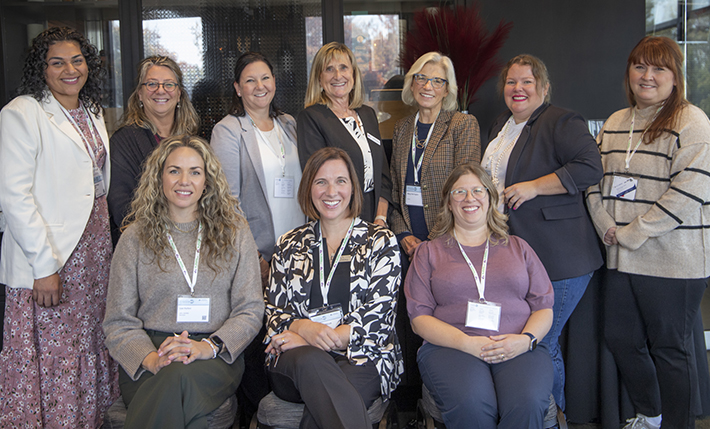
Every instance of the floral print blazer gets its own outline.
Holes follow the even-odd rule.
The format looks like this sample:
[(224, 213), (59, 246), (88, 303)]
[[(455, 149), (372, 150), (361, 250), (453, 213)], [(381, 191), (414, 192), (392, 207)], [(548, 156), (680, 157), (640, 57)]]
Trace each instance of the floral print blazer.
[[(403, 370), (402, 353), (394, 328), (398, 289), (401, 278), (400, 252), (396, 239), (392, 232), (380, 226), (356, 218), (351, 238), (347, 250), (350, 255), (350, 297), (349, 308), (344, 310), (344, 323), (351, 326), (350, 341), (347, 348), (347, 356), (351, 364), (362, 365), (369, 360), (374, 363), (380, 375), (382, 396), (388, 397), (398, 384)], [(311, 287), (319, 287), (313, 261), (317, 256), (321, 241), (317, 220), (290, 231), (279, 238), (271, 264), (271, 275), (270, 286), (265, 292), (267, 324), (267, 336), (271, 337), (287, 328), (294, 319), (308, 318)]]

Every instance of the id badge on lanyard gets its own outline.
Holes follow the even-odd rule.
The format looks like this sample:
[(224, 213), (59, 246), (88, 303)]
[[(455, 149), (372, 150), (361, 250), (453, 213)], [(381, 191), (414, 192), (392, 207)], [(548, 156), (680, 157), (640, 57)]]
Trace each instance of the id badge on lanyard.
[(295, 192), (295, 181), (294, 177), (286, 176), (284, 177), (276, 177), (274, 181), (274, 198), (294, 198)]
[(178, 295), (177, 306), (177, 322), (209, 322), (210, 308), (210, 298), (208, 297), (187, 295)]
[(340, 303), (335, 303), (337, 304), (328, 305), (315, 309), (309, 310), (308, 316), (311, 321), (323, 324), (333, 329), (334, 329), (341, 325), (343, 321), (343, 311)]
[(465, 326), (468, 327), (494, 331), (498, 331), (500, 326), (501, 308), (501, 304), (486, 301), (484, 302), (469, 301), (468, 303)]
[(613, 179), (610, 195), (611, 193), (611, 196), (627, 200), (634, 201), (638, 185), (638, 179), (628, 176), (618, 175), (614, 174)]

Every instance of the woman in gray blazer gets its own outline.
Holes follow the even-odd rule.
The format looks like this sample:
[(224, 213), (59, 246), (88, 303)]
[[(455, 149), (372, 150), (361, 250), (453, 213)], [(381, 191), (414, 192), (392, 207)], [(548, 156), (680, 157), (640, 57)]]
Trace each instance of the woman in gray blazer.
[[(280, 111), (273, 103), (276, 88), (272, 64), (261, 53), (247, 52), (238, 59), (235, 66), (234, 81), (235, 92), (230, 113), (215, 126), (212, 132), (211, 145), (222, 164), (233, 195), (239, 199), (259, 251), (263, 286), (268, 286), (269, 267), (277, 237), (305, 223), (296, 195), (301, 177), (301, 170), (296, 145), (296, 124), (293, 117)], [(240, 388), (247, 414), (255, 411), (261, 398), (270, 392), (263, 364), (265, 346), (260, 341), (267, 331), (263, 330), (245, 351), (245, 371)]]
[(276, 238), (305, 222), (295, 195), (302, 175), (296, 147), (296, 124), (293, 117), (280, 111), (273, 103), (276, 88), (272, 64), (261, 53), (247, 52), (238, 59), (235, 67), (234, 94), (230, 113), (215, 126), (212, 133), (211, 144), (223, 166), (233, 194), (239, 199), (262, 258), (262, 264), (271, 260)]

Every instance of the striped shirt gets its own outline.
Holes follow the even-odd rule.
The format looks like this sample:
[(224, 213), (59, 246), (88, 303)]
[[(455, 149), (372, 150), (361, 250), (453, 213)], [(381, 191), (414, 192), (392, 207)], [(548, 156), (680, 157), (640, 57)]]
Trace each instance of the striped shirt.
[[(632, 113), (630, 107), (614, 113), (606, 122), (597, 139), (602, 157), (604, 176), (600, 184), (590, 187), (587, 192), (587, 201), (592, 219), (599, 236), (603, 237), (609, 228), (617, 227), (616, 235), (619, 245), (607, 246), (607, 267), (627, 273), (669, 278), (704, 278), (710, 276), (710, 254), (704, 244), (710, 244), (710, 128), (710, 122), (704, 112), (695, 106), (689, 105), (682, 109), (676, 129), (667, 131), (649, 145), (641, 144), (630, 162), (628, 174), (638, 180), (636, 195), (633, 201), (611, 196), (612, 183), (615, 175), (624, 175)], [(657, 106), (636, 110), (631, 150), (633, 149), (657, 111)]]

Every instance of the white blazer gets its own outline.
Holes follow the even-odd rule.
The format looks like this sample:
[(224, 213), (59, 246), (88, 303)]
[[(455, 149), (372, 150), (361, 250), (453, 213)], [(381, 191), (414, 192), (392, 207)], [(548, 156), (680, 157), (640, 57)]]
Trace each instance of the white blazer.
[[(39, 102), (27, 95), (16, 97), (0, 111), (0, 206), (5, 215), (7, 226), (3, 239), (0, 261), (0, 282), (14, 288), (32, 288), (34, 280), (54, 274), (63, 266), (81, 238), (93, 208), (94, 192), (92, 160), (79, 134), (61, 110), (60, 104), (50, 93), (45, 101)], [(103, 118), (91, 115), (108, 155), (109, 142)], [(103, 169), (107, 188), (110, 176), (110, 163), (107, 155)]]

